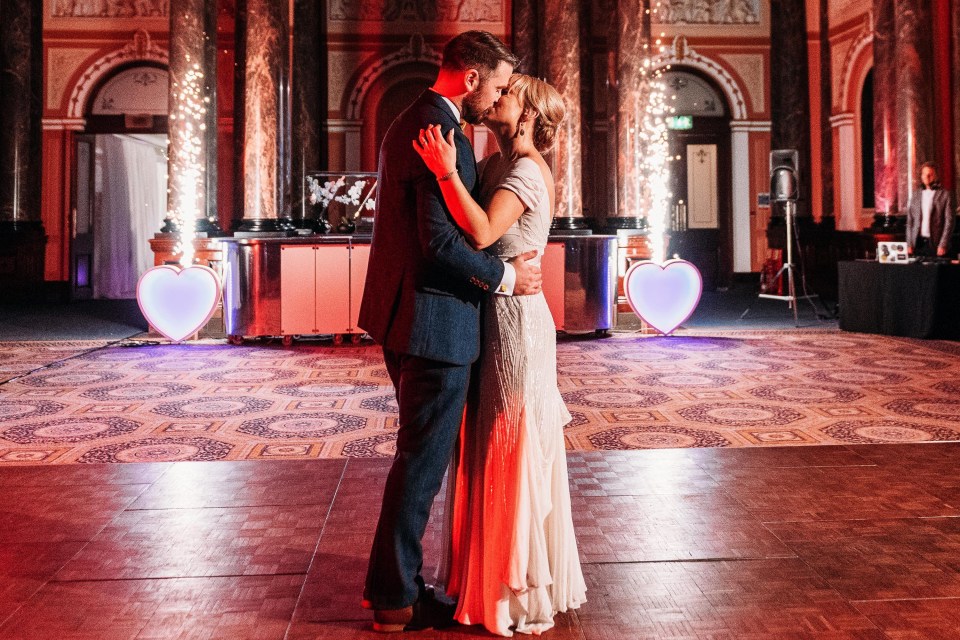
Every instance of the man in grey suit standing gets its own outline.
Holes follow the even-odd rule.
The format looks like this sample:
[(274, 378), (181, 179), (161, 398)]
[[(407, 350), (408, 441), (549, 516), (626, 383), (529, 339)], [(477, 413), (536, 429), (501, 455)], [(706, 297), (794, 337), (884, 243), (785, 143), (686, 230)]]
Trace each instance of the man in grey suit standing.
[(920, 180), (923, 187), (912, 194), (908, 207), (907, 218), (907, 238), (909, 254), (917, 256), (946, 256), (949, 250), (955, 222), (955, 214), (952, 201), (951, 193), (940, 187), (938, 166), (932, 162), (925, 162), (920, 168)]
[(501, 41), (488, 32), (470, 31), (454, 37), (445, 47), (438, 80), (391, 124), (380, 150), (378, 198), (368, 271), (358, 324), (380, 344), (399, 405), (397, 452), (387, 479), (364, 591), (364, 606), (374, 610), (374, 628), (380, 632), (427, 628), (452, 622), (453, 608), (437, 599), (421, 578), (423, 538), (433, 501), (440, 488), (461, 425), (472, 364), (480, 353), (480, 304), (487, 294), (524, 295), (541, 291), (540, 268), (526, 263), (536, 252), (524, 254), (506, 262), (470, 247), (449, 213), (439, 188), (438, 179), (430, 172), (412, 146), (421, 130), (438, 123), (444, 135), (454, 128), (458, 173), (465, 186), (474, 192), (478, 182), (474, 154), (468, 139), (459, 129), (461, 119), (476, 125), (507, 87), (517, 59)]

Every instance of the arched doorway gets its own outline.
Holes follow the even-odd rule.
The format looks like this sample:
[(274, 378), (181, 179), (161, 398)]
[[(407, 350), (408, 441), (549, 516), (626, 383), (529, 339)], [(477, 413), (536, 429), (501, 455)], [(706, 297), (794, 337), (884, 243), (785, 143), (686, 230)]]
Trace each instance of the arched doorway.
[(426, 73), (419, 73), (400, 82), (394, 83), (384, 92), (377, 105), (375, 124), (374, 154), (378, 154), (382, 142), (389, 127), (399, 114), (408, 107), (429, 87), (433, 84), (436, 75), (435, 71), (428, 76)]
[(705, 288), (714, 289), (728, 287), (733, 274), (730, 141), (730, 112), (721, 90), (694, 69), (675, 66), (663, 73), (668, 103), (676, 110), (668, 122), (670, 153), (674, 159), (670, 168), (671, 187), (669, 256), (676, 254), (696, 265), (702, 274)]
[(370, 85), (359, 111), (362, 123), (362, 139), (361, 166), (363, 171), (376, 171), (379, 159), (380, 145), (390, 125), (398, 115), (413, 103), (422, 92), (432, 85), (436, 78), (438, 67), (428, 62), (420, 61), (410, 61), (396, 65), (376, 78)]
[(76, 138), (73, 196), (73, 239), (71, 245), (71, 294), (74, 299), (100, 298), (123, 299), (135, 297), (135, 286), (140, 274), (154, 263), (148, 241), (161, 227), (166, 207), (168, 73), (165, 67), (151, 60), (120, 65), (92, 91), (85, 110), (86, 127)]

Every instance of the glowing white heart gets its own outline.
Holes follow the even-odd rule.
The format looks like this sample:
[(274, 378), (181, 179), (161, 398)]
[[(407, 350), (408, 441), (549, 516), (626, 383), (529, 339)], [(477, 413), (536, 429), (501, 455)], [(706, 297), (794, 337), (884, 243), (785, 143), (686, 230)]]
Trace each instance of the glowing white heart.
[(180, 342), (197, 332), (212, 316), (219, 302), (221, 290), (219, 276), (209, 267), (196, 265), (183, 269), (170, 265), (163, 265), (149, 269), (140, 277), (137, 287), (137, 298), (142, 313), (153, 328), (172, 341)]
[(624, 288), (628, 303), (636, 314), (648, 324), (664, 335), (668, 335), (692, 315), (700, 299), (702, 291), (702, 276), (694, 265), (684, 260), (669, 260), (662, 265), (649, 261), (644, 261), (633, 264), (625, 275)]

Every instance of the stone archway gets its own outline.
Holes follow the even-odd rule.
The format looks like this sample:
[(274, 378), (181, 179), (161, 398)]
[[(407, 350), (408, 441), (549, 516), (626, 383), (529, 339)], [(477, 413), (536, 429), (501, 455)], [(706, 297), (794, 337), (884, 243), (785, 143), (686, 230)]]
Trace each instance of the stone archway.
[(686, 67), (695, 70), (714, 83), (724, 93), (729, 111), (731, 132), (730, 143), (731, 174), (730, 179), (732, 269), (734, 273), (751, 272), (751, 253), (752, 237), (750, 212), (751, 206), (749, 163), (745, 161), (749, 156), (749, 136), (752, 131), (770, 131), (770, 122), (749, 121), (744, 91), (722, 64), (692, 49), (684, 36), (678, 35), (674, 39), (671, 47), (653, 60), (654, 68), (663, 68), (669, 66)]
[(169, 62), (167, 51), (153, 43), (148, 33), (144, 30), (138, 30), (131, 41), (124, 46), (103, 56), (90, 65), (81, 75), (73, 87), (67, 106), (67, 117), (80, 119), (86, 116), (92, 95), (99, 85), (118, 68), (139, 62), (150, 62), (167, 67)]
[[(379, 141), (385, 131), (384, 120), (391, 121), (412, 97), (401, 85), (413, 81), (419, 86), (414, 93), (431, 84), (441, 63), (442, 54), (425, 43), (421, 34), (413, 35), (407, 45), (377, 60), (363, 69), (345, 92), (345, 99), (342, 110), (346, 117), (342, 124), (347, 137), (344, 143), (348, 149), (354, 146), (361, 151), (356, 159), (357, 166), (346, 168), (376, 170)], [(400, 104), (382, 105), (385, 98), (398, 99)]]
[[(858, 142), (864, 127), (873, 128), (873, 122), (866, 123), (862, 121), (862, 92), (868, 74), (873, 66), (873, 31), (866, 22), (845, 57), (840, 76), (839, 98), (834, 108), (839, 110), (830, 116), (838, 151), (835, 155), (835, 172), (837, 176), (838, 204), (837, 229), (858, 232), (867, 222), (862, 205), (864, 190), (874, 190), (874, 184), (863, 184), (863, 164), (865, 159), (860, 151)], [(872, 157), (865, 160), (872, 163)]]
[[(160, 127), (166, 131), (168, 52), (154, 44), (145, 30), (135, 32), (129, 43), (99, 58), (87, 67), (73, 86), (67, 106), (68, 117), (74, 125), (65, 143), (66, 154), (62, 161), (70, 167), (63, 175), (62, 191), (71, 194), (72, 208), (63, 212), (65, 227), (73, 232), (65, 241), (68, 247), (71, 298), (82, 299), (99, 295), (96, 286), (98, 264), (110, 263), (106, 257), (114, 253), (100, 244), (103, 234), (98, 235), (95, 222), (105, 211), (115, 215), (110, 221), (122, 220), (118, 212), (125, 211), (128, 218), (133, 221), (133, 210), (115, 202), (106, 203), (93, 196), (95, 185), (103, 185), (98, 176), (106, 175), (98, 160), (104, 147), (117, 151), (117, 139), (126, 133), (139, 135), (138, 143), (150, 147), (154, 159), (161, 157), (166, 140), (158, 141)], [(127, 272), (138, 273), (152, 261), (146, 239), (154, 230), (144, 230), (140, 225), (134, 242), (136, 262)], [(150, 212), (164, 211), (165, 207), (164, 186), (148, 191), (155, 197), (150, 197)], [(102, 297), (119, 297), (112, 289)]]
[(654, 68), (663, 68), (674, 65), (686, 67), (693, 69), (701, 73), (718, 86), (724, 92), (732, 120), (747, 120), (747, 109), (743, 91), (737, 82), (721, 64), (714, 60), (700, 54), (688, 45), (685, 36), (677, 36), (669, 49), (659, 56), (653, 59), (652, 64)]

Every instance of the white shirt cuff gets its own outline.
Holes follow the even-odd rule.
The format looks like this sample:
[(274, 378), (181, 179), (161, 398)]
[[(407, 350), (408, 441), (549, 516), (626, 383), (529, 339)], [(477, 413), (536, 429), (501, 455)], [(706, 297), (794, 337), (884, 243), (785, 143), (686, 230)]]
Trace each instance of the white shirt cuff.
[(504, 271), (502, 279), (499, 285), (496, 289), (495, 293), (499, 295), (512, 296), (516, 282), (516, 272), (514, 267), (511, 263), (504, 262)]

